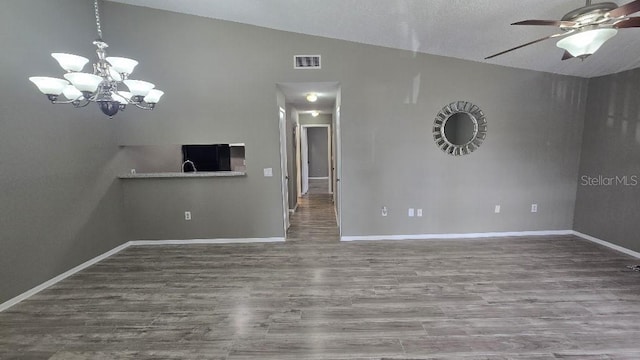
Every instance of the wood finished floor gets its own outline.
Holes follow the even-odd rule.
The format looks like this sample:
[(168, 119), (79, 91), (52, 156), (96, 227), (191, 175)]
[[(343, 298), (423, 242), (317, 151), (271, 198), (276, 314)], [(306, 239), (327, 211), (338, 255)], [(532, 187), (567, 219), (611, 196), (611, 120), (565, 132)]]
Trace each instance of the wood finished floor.
[(130, 248), (67, 279), (0, 314), (0, 359), (433, 359), (587, 359), (640, 359), (640, 273), (625, 269), (634, 259), (570, 236), (539, 238), (488, 239), (469, 241), (406, 241), (337, 243), (337, 229), (329, 227), (333, 213), (330, 195), (306, 197), (292, 220), (292, 242), (280, 244), (197, 245)]

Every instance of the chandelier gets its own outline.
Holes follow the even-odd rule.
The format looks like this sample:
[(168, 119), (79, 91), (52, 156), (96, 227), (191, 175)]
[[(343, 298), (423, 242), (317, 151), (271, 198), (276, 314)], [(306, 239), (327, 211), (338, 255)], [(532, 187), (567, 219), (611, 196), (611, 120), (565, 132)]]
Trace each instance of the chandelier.
[[(97, 104), (105, 115), (112, 117), (128, 105), (132, 105), (140, 109), (149, 110), (153, 109), (165, 92), (156, 89), (154, 84), (145, 81), (129, 79), (129, 77), (138, 63), (136, 60), (120, 57), (107, 57), (105, 49), (108, 48), (108, 44), (102, 40), (102, 32), (98, 4), (98, 0), (94, 0), (95, 15), (98, 38), (93, 43), (97, 48), (98, 61), (93, 64), (93, 73), (81, 72), (90, 59), (76, 55), (64, 53), (51, 53), (52, 56), (66, 72), (63, 79), (37, 76), (29, 78), (48, 99), (54, 104), (70, 104), (76, 108), (84, 107), (93, 102)], [(123, 91), (125, 87), (130, 91)], [(65, 99), (61, 99), (61, 94)]]

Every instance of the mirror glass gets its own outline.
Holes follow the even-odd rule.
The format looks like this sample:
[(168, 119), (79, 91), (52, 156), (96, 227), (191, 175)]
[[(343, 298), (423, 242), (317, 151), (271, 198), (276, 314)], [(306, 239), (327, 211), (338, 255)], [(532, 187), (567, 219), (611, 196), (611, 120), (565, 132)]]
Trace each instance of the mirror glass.
[(478, 149), (486, 137), (487, 129), (487, 122), (484, 114), (480, 108), (472, 103), (464, 101), (457, 101), (449, 104), (442, 108), (438, 113), (435, 119), (432, 131), (435, 143), (445, 153), (456, 156), (466, 155)]
[(460, 112), (452, 115), (448, 118), (444, 125), (444, 134), (448, 141), (455, 145), (464, 145), (473, 140), (476, 131), (474, 122), (470, 114), (464, 112)]

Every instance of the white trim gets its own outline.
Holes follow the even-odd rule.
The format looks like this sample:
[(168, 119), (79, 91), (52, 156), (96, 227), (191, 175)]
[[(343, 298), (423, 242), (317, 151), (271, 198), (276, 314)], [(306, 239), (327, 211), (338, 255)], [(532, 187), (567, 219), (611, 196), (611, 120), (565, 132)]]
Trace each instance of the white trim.
[(5, 310), (34, 295), (43, 290), (67, 278), (72, 275), (93, 265), (131, 246), (131, 242), (127, 242), (119, 246), (93, 258), (59, 275), (5, 302), (0, 305), (0, 312)]
[(174, 245), (183, 245), (206, 244), (227, 244), (260, 243), (264, 243), (285, 242), (285, 237), (274, 237), (272, 238), (238, 238), (216, 239), (196, 239), (174, 240), (136, 240), (129, 242), (133, 246), (151, 246)]
[(297, 201), (293, 209), (289, 209), (289, 213), (292, 215), (296, 213), (294, 212), (296, 212), (298, 207), (298, 204)]
[(577, 236), (581, 238), (592, 242), (609, 248), (631, 256), (636, 258), (640, 258), (640, 253), (606, 241), (597, 238), (577, 231), (573, 231), (572, 233)]
[(107, 258), (112, 256), (125, 249), (131, 246), (177, 245), (204, 244), (261, 243), (273, 243), (286, 241), (284, 237), (275, 237), (271, 238), (249, 238), (227, 239), (201, 239), (179, 240), (146, 240), (130, 241), (93, 258), (31, 289), (13, 298), (8, 300), (0, 305), (0, 312), (4, 311), (26, 299), (51, 286)]
[(496, 237), (513, 237), (536, 236), (572, 235), (575, 233), (571, 230), (553, 230), (551, 231), (533, 231), (511, 232), (498, 232), (476, 233), (441, 234), (426, 234), (404, 235), (384, 235), (362, 236), (342, 236), (340, 241), (371, 241), (394, 240), (434, 240), (457, 239), (478, 239)]
[[(302, 142), (306, 144), (306, 153), (305, 158), (300, 160), (306, 160), (306, 170), (307, 174), (309, 173), (308, 164), (309, 160), (308, 151), (308, 141), (307, 128), (326, 128), (327, 132), (327, 173), (330, 175), (326, 177), (306, 177), (307, 181), (307, 190), (305, 193), (303, 190), (302, 194), (308, 193), (308, 180), (329, 180), (333, 176), (332, 171), (332, 143), (333, 139), (332, 124), (305, 124), (301, 125), (301, 128), (304, 128), (303, 138)], [(333, 187), (332, 181), (329, 181), (327, 185), (328, 189), (328, 193), (333, 193), (332, 185)], [(302, 183), (300, 188), (303, 188)], [(298, 170), (300, 173), (300, 167)], [(304, 172), (304, 168), (302, 171)]]
[(285, 236), (290, 226), (289, 211), (288, 212), (289, 205), (289, 201), (288, 197), (289, 193), (289, 187), (288, 185), (289, 179), (287, 160), (287, 155), (286, 126), (287, 120), (286, 109), (279, 107), (278, 119), (280, 147), (281, 184), (282, 196), (283, 230), (283, 235)]
[[(178, 240), (144, 240), (130, 241), (93, 258), (43, 283), (5, 302), (0, 305), (0, 312), (5, 310), (76, 273), (85, 269), (131, 246), (151, 246), (174, 245), (205, 244), (260, 243), (270, 243), (285, 242), (285, 237), (273, 237), (271, 238), (249, 238), (227, 239), (200, 239)], [(496, 232), (488, 233), (435, 234), (411, 235), (367, 236), (347, 236), (341, 237), (341, 241), (364, 241), (397, 240), (475, 239), (495, 237), (551, 236), (566, 235), (573, 235), (634, 257), (640, 259), (640, 253), (611, 243), (586, 234), (571, 230), (555, 230), (551, 231)]]

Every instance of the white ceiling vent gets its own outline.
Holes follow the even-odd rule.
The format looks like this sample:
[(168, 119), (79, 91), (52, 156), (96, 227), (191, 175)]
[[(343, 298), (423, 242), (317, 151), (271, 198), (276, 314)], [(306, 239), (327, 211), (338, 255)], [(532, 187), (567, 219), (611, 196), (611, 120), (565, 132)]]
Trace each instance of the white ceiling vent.
[(294, 55), (294, 69), (321, 69), (321, 55)]

